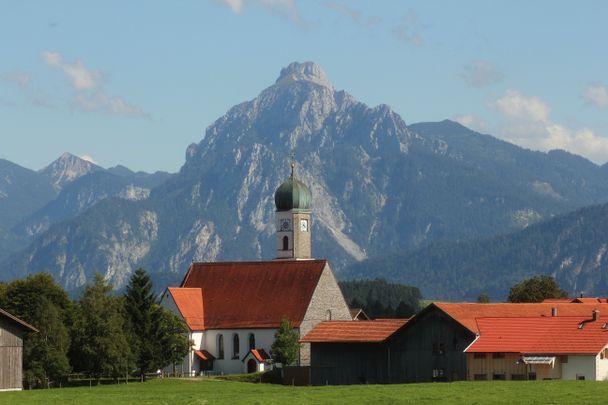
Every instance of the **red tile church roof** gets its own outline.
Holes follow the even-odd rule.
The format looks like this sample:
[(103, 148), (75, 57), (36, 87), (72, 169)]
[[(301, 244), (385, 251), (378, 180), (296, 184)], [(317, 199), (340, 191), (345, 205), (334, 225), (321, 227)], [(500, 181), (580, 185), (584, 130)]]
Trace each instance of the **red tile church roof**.
[[(275, 261), (195, 263), (191, 265), (180, 287), (172, 290), (199, 289), (202, 293), (201, 312), (204, 329), (243, 328), (277, 328), (285, 315), (297, 328), (302, 321), (324, 268), (327, 264), (327, 260), (277, 260)], [(194, 299), (195, 293), (187, 293)], [(187, 308), (195, 310), (193, 306)]]
[(169, 291), (180, 313), (184, 319), (188, 327), (192, 330), (205, 330), (204, 319), (202, 290), (199, 288), (168, 288)]
[(480, 335), (465, 352), (501, 352), (531, 354), (598, 354), (608, 343), (608, 330), (604, 327), (608, 318), (600, 318), (596, 321), (585, 322), (582, 328), (578, 328), (583, 321), (590, 321), (591, 313), (586, 317), (571, 317), (567, 316), (547, 317), (499, 318), (481, 318), (477, 320)]
[(349, 343), (366, 342), (383, 342), (396, 332), (400, 328), (407, 323), (407, 319), (384, 319), (369, 321), (370, 320), (354, 321), (323, 321), (316, 325), (301, 341), (302, 343), (339, 342)]

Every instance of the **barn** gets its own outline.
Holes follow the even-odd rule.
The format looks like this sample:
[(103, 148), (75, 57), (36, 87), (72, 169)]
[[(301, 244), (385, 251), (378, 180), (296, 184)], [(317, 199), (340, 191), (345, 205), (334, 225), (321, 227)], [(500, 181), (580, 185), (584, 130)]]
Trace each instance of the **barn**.
[(37, 332), (37, 329), (32, 326), (0, 308), (0, 391), (21, 390), (23, 386), (22, 380), (23, 339), (26, 332)]

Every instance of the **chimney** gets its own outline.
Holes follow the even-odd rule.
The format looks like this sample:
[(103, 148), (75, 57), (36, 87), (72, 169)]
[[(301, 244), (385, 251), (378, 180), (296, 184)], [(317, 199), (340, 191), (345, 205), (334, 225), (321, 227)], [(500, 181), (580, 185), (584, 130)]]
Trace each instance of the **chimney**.
[(600, 312), (598, 309), (594, 309), (592, 313), (592, 318), (593, 322), (595, 322), (599, 320)]
[(551, 315), (552, 317), (556, 317), (558, 315), (558, 311), (557, 307), (552, 307), (551, 310)]

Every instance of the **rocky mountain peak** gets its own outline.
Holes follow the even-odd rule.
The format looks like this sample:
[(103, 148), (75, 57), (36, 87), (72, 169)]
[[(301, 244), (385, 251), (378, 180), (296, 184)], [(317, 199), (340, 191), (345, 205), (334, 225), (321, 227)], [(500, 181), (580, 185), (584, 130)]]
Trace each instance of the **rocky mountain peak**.
[(280, 84), (301, 81), (311, 82), (327, 88), (333, 89), (333, 86), (320, 66), (312, 62), (306, 62), (302, 63), (294, 62), (281, 70), (279, 77), (276, 82), (276, 84)]
[(56, 190), (60, 190), (67, 184), (72, 182), (80, 177), (92, 172), (99, 171), (104, 169), (90, 162), (68, 152), (65, 152), (56, 160), (41, 170), (40, 173), (50, 178), (51, 183)]

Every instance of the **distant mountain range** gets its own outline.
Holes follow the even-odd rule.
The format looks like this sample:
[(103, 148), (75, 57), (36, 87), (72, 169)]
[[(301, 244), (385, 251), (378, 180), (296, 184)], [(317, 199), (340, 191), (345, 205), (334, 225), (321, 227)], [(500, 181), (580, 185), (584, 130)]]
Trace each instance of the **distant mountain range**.
[(123, 166), (106, 169), (68, 153), (65, 153), (56, 160), (38, 172), (33, 171), (4, 160), (0, 160), (0, 258), (27, 246), (36, 236), (46, 231), (51, 225), (75, 217), (100, 201), (111, 197), (135, 200), (147, 198), (152, 188), (169, 178), (170, 174), (163, 172), (151, 174), (140, 172), (136, 173)]
[(457, 242), (435, 242), (422, 249), (378, 257), (354, 264), (344, 271), (343, 276), (350, 278), (384, 277), (391, 280), (405, 282), (419, 287), (425, 297), (455, 300), (475, 300), (481, 292), (487, 292), (492, 299), (499, 301), (506, 299), (510, 287), (523, 279), (542, 274), (553, 276), (562, 287), (572, 296), (608, 296), (608, 204), (584, 208), (529, 227), (521, 231), (486, 239)]
[[(252, 100), (236, 105), (211, 125), (201, 141), (186, 148), (186, 162), (178, 173), (145, 187), (131, 176), (121, 177), (133, 186), (131, 192), (107, 177), (125, 171), (120, 168), (92, 172), (74, 181), (67, 170), (55, 170), (54, 180), (44, 183), (52, 197), (10, 226), (15, 235), (31, 235), (31, 244), (0, 263), (0, 272), (5, 278), (20, 277), (32, 271), (50, 271), (67, 289), (77, 289), (99, 271), (120, 288), (135, 268), (142, 266), (166, 282), (179, 279), (192, 260), (273, 259), (275, 249), (274, 190), (287, 177), (291, 153), (296, 152), (296, 174), (313, 192), (313, 255), (328, 258), (340, 276), (349, 265), (369, 258), (386, 257), (397, 252), (411, 252), (438, 241), (461, 241), (523, 230), (530, 225), (585, 206), (608, 201), (608, 170), (580, 157), (561, 151), (533, 152), (468, 129), (452, 121), (406, 125), (401, 117), (384, 104), (371, 108), (333, 87), (319, 66), (312, 63), (293, 63), (282, 70), (277, 81)], [(415, 286), (419, 278), (404, 279), (398, 270), (392, 273), (348, 269), (343, 275), (386, 275)], [(424, 292), (436, 298), (471, 294), (448, 286), (436, 295), (423, 287)], [(53, 187), (60, 187), (61, 204), (54, 198)], [(136, 187), (150, 189), (149, 196), (145, 197)], [(57, 179), (71, 179), (69, 186)], [(124, 195), (138, 196), (130, 199), (117, 198)]]

